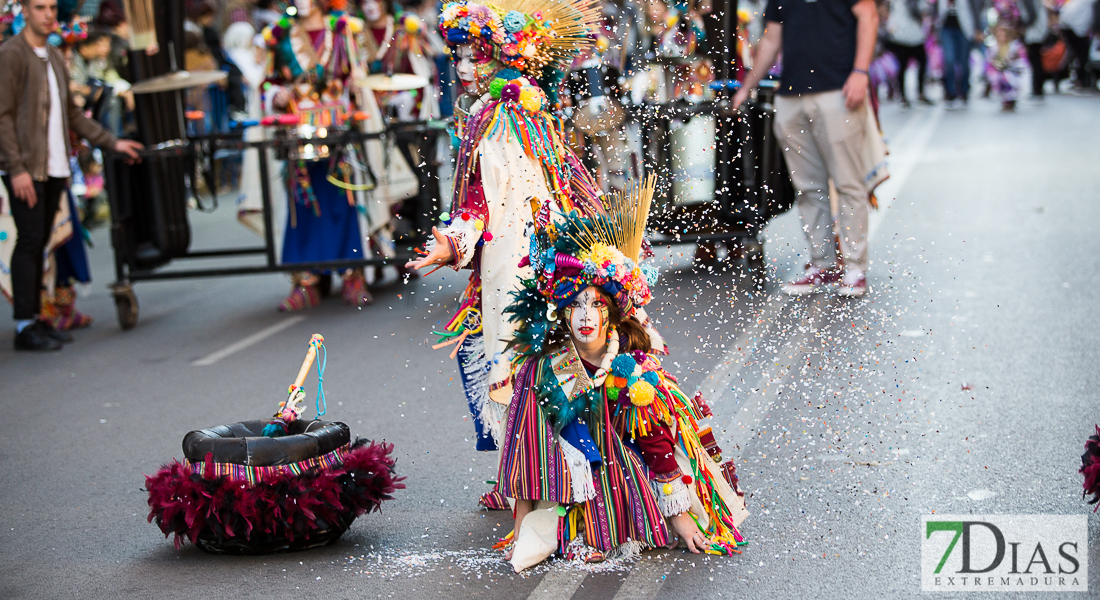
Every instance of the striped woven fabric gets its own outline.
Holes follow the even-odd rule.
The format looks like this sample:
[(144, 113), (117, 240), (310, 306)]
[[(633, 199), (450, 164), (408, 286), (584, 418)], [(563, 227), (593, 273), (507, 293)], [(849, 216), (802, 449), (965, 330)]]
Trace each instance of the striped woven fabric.
[(571, 507), (559, 525), (559, 543), (563, 552), (573, 538), (582, 533), (587, 545), (606, 553), (629, 541), (640, 542), (650, 547), (658, 547), (667, 543), (669, 535), (640, 457), (625, 447), (610, 425), (605, 405), (597, 414), (593, 412), (583, 415), (603, 459), (603, 465), (593, 470), (596, 498), (580, 504), (573, 504), (570, 475), (565, 458), (553, 435), (553, 430), (544, 413), (538, 406), (535, 391), (541, 378), (553, 376), (549, 357), (526, 360), (517, 372), (517, 393), (510, 405), (506, 434), (503, 441), (500, 469), (496, 491), (509, 498), (552, 501)]
[(210, 470), (206, 469), (206, 464), (202, 462), (183, 461), (184, 467), (194, 473), (209, 479), (226, 477), (234, 481), (246, 482), (250, 485), (255, 485), (274, 475), (282, 473), (288, 473), (299, 475), (310, 469), (332, 469), (342, 465), (344, 456), (350, 451), (350, 444), (346, 444), (340, 448), (318, 457), (285, 465), (254, 467), (229, 463), (210, 463)]
[(505, 436), (503, 436), (497, 490), (507, 498), (543, 500), (566, 504), (570, 503), (572, 496), (570, 475), (565, 458), (553, 437), (553, 431), (543, 411), (539, 410), (536, 397), (537, 383), (542, 372), (541, 363), (538, 359), (532, 359), (524, 362), (517, 371), (515, 396), (510, 404)]

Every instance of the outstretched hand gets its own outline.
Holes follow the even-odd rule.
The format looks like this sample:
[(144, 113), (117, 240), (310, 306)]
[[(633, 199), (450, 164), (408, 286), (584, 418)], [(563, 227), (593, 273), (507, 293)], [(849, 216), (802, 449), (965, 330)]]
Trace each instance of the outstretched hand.
[(454, 256), (448, 238), (435, 227), (432, 227), (432, 233), (435, 239), (435, 246), (430, 252), (418, 260), (411, 260), (406, 263), (405, 267), (419, 270), (432, 265), (444, 265), (454, 261)]
[(113, 149), (117, 152), (127, 157), (126, 162), (130, 165), (141, 161), (138, 151), (143, 150), (144, 146), (137, 141), (125, 139), (119, 139), (115, 144)]

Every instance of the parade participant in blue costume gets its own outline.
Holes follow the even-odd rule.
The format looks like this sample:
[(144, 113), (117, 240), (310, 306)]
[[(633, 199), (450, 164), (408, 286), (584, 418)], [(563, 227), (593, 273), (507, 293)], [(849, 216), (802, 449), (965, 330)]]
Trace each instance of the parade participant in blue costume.
[[(264, 86), (265, 107), (274, 112), (300, 116), (301, 124), (314, 129), (346, 127), (355, 113), (360, 91), (353, 87), (365, 72), (355, 37), (363, 28), (362, 22), (343, 13), (346, 0), (296, 0), (281, 19), (264, 30), (263, 37), (271, 53), (268, 79)], [(349, 161), (318, 157), (311, 160), (288, 160), (285, 172), (290, 207), (283, 245), (283, 264), (363, 258), (363, 238), (359, 225), (360, 199), (354, 173)], [(291, 293), (280, 305), (280, 310), (291, 311), (312, 307), (320, 302), (320, 272), (293, 273), (294, 286)], [(371, 302), (362, 268), (342, 272), (344, 302), (357, 306)]]

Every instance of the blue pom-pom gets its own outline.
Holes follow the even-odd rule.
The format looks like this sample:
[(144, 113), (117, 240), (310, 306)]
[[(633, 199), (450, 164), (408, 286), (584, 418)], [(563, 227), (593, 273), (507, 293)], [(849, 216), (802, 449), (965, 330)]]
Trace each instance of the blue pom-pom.
[(513, 33), (520, 31), (526, 26), (527, 20), (526, 15), (519, 11), (513, 10), (507, 13), (504, 17), (503, 22), (506, 30)]
[(510, 81), (514, 79), (518, 79), (522, 74), (517, 70), (513, 68), (505, 68), (498, 72), (496, 75), (497, 78), (501, 78)]
[(627, 354), (621, 354), (612, 361), (611, 368), (612, 375), (622, 378), (627, 378), (633, 371), (636, 365), (635, 360)]
[(640, 378), (655, 387), (658, 386), (660, 381), (658, 374), (654, 371), (646, 371)]

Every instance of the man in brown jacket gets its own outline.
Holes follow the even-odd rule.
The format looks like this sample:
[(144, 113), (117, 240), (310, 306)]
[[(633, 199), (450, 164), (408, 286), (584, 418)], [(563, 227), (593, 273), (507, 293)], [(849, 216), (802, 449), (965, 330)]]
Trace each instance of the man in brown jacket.
[(38, 319), (43, 271), (43, 253), (61, 197), (68, 185), (70, 148), (69, 129), (97, 146), (122, 153), (135, 161), (142, 146), (137, 142), (118, 139), (84, 115), (69, 93), (69, 76), (61, 53), (47, 43), (47, 38), (57, 27), (57, 0), (21, 0), (26, 26), (19, 35), (0, 46), (0, 170), (3, 174), (3, 182), (11, 194), (11, 210), (17, 230), (17, 239), (11, 261), (13, 311), (16, 322), (15, 350), (58, 350), (63, 342), (73, 341), (71, 336)]

